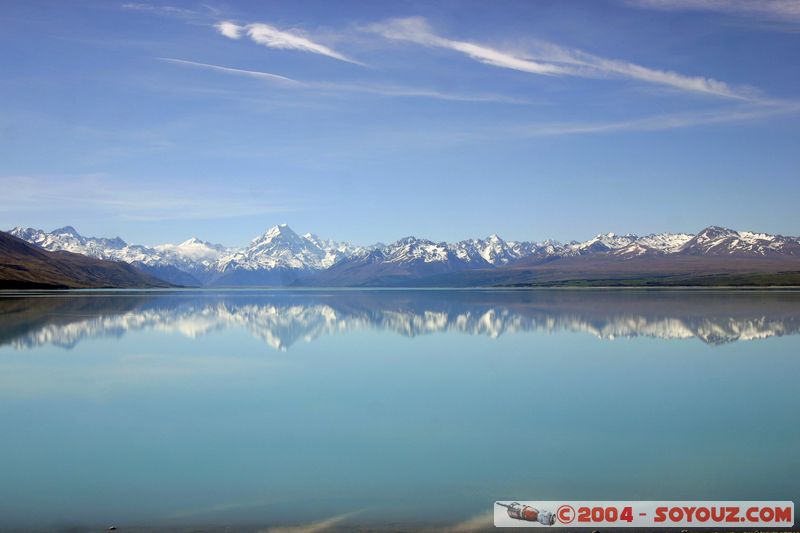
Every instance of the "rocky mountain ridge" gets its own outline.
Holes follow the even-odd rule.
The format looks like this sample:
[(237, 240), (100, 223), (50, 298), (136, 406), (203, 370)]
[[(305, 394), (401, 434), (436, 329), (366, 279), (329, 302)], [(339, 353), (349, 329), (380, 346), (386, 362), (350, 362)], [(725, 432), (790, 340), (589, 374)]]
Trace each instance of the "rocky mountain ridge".
[(315, 284), (317, 280), (330, 284), (380, 284), (382, 279), (405, 280), (476, 270), (493, 270), (569, 258), (601, 258), (617, 261), (651, 258), (679, 257), (748, 258), (800, 258), (800, 238), (734, 230), (711, 225), (694, 235), (685, 233), (665, 233), (642, 236), (610, 233), (600, 234), (588, 240), (565, 243), (554, 241), (507, 241), (494, 234), (484, 239), (468, 239), (453, 243), (439, 242), (409, 236), (387, 245), (358, 246), (345, 242), (326, 240), (310, 233), (299, 235), (284, 223), (271, 228), (242, 248), (230, 248), (193, 237), (181, 243), (150, 246), (129, 244), (119, 237), (111, 238), (84, 237), (69, 225), (49, 232), (37, 229), (17, 227), (10, 234), (51, 251), (68, 251), (99, 259), (125, 262), (172, 283), (184, 285), (234, 286)]

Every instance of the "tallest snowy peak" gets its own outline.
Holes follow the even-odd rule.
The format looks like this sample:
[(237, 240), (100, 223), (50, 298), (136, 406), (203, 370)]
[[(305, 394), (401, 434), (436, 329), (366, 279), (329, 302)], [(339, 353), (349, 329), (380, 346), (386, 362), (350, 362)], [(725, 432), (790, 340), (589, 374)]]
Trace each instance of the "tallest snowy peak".
[(288, 225), (284, 223), (272, 227), (267, 230), (262, 236), (268, 238), (275, 237), (280, 235), (291, 236), (298, 236)]
[(705, 236), (713, 238), (715, 237), (738, 234), (735, 230), (724, 227), (718, 226), (708, 226), (702, 230), (696, 235), (701, 236)]
[(290, 250), (296, 252), (303, 250), (316, 254), (322, 254), (322, 250), (313, 242), (299, 235), (295, 232), (286, 224), (280, 224), (269, 229), (262, 235), (253, 240), (250, 245), (249, 249), (270, 250), (270, 253)]

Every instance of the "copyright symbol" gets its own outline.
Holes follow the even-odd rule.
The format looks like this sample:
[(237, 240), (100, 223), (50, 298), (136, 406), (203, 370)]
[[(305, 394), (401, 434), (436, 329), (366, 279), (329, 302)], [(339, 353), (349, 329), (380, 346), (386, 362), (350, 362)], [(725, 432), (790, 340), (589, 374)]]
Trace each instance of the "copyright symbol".
[(561, 505), (557, 510), (556, 514), (559, 521), (564, 524), (569, 524), (574, 520), (575, 516), (575, 512), (574, 508), (568, 505)]

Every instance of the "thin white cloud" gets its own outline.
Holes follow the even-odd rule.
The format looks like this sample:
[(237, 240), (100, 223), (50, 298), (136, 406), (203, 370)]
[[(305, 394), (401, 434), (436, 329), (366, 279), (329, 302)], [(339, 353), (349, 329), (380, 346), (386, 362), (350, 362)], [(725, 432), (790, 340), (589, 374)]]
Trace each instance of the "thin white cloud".
[(196, 15), (198, 13), (193, 10), (175, 6), (165, 5), (157, 5), (146, 3), (130, 2), (121, 4), (123, 9), (139, 11), (164, 15), (182, 17), (188, 17)]
[(525, 57), (471, 42), (448, 39), (435, 34), (425, 19), (420, 16), (393, 20), (371, 25), (366, 28), (388, 39), (410, 41), (424, 46), (450, 49), (462, 53), (475, 60), (498, 67), (511, 69), (535, 74), (589, 77), (621, 77), (674, 88), (685, 91), (732, 98), (751, 98), (755, 92), (751, 89), (734, 89), (724, 82), (701, 76), (688, 76), (670, 71), (654, 69), (628, 62), (604, 58), (576, 50), (571, 50), (555, 45), (543, 45), (530, 54), (534, 58)]
[(0, 176), (4, 194), (0, 202), (0, 211), (7, 215), (11, 213), (45, 213), (55, 210), (65, 210), (78, 216), (92, 215), (124, 220), (146, 221), (187, 220), (211, 220), (261, 214), (294, 211), (298, 209), (285, 204), (274, 203), (269, 199), (275, 197), (274, 191), (263, 191), (257, 192), (212, 185), (197, 186), (191, 191), (152, 187), (139, 187), (128, 182), (115, 180), (103, 175), (92, 174), (72, 176), (30, 176), (20, 175)]
[(340, 91), (371, 94), (381, 96), (394, 97), (427, 98), (459, 102), (488, 102), (523, 105), (532, 103), (526, 100), (502, 95), (487, 93), (468, 93), (446, 92), (433, 89), (417, 88), (399, 85), (377, 84), (352, 84), (317, 82), (308, 86), (323, 90)]
[(477, 94), (446, 92), (433, 89), (409, 87), (409, 86), (366, 83), (306, 82), (267, 72), (243, 69), (174, 58), (156, 58), (162, 61), (212, 70), (224, 73), (249, 77), (290, 84), (295, 87), (321, 91), (336, 92), (361, 93), (392, 97), (414, 97), (467, 102), (489, 102), (513, 104), (528, 104), (528, 101), (495, 94)]
[(707, 111), (656, 115), (628, 120), (591, 122), (534, 123), (487, 130), (484, 134), (491, 137), (507, 135), (514, 137), (558, 136), (584, 134), (598, 134), (631, 131), (659, 131), (739, 122), (754, 121), (779, 116), (790, 116), (800, 113), (800, 102), (774, 102), (766, 105), (754, 105), (748, 104), (734, 108), (730, 108)]
[(547, 75), (574, 74), (571, 69), (550, 64), (540, 63), (522, 58), (490, 48), (469, 42), (446, 39), (435, 34), (425, 19), (421, 17), (411, 17), (405, 18), (393, 19), (383, 23), (372, 24), (366, 28), (389, 39), (409, 41), (426, 46), (444, 48), (460, 52), (480, 62), (499, 67), (512, 69), (531, 73)]
[(578, 75), (593, 76), (617, 76), (667, 86), (686, 91), (704, 93), (732, 98), (747, 99), (756, 98), (757, 90), (748, 87), (732, 88), (727, 83), (706, 77), (698, 76), (687, 76), (671, 71), (654, 69), (624, 61), (600, 57), (578, 50), (572, 50), (552, 44), (545, 43), (539, 46), (537, 52), (540, 56), (554, 62), (581, 68)]
[[(460, 124), (457, 128), (383, 132), (376, 132), (367, 139), (375, 144), (369, 148), (374, 152), (385, 148), (406, 150), (412, 145), (427, 147), (459, 145), (480, 145), (485, 147), (486, 143), (506, 143), (512, 140), (546, 137), (563, 137), (579, 135), (602, 135), (632, 132), (659, 132), (680, 129), (759, 121), (779, 117), (788, 117), (800, 114), (800, 102), (775, 102), (768, 105), (746, 103), (717, 110), (655, 115), (628, 119), (588, 121), (521, 122), (487, 125)], [(362, 143), (359, 148), (365, 149)]]
[(262, 23), (255, 23), (240, 25), (230, 21), (223, 21), (214, 25), (221, 35), (238, 41), (245, 34), (254, 42), (273, 49), (294, 50), (316, 54), (359, 65), (364, 65), (322, 44), (316, 42), (296, 31), (290, 30), (281, 30), (273, 26)]
[(205, 4), (193, 6), (197, 9), (191, 9), (174, 5), (154, 4), (143, 2), (128, 2), (121, 5), (122, 9), (130, 11), (136, 11), (141, 13), (170, 18), (180, 19), (186, 22), (200, 24), (208, 24), (208, 17), (219, 18), (219, 10), (212, 6)]
[(644, 8), (667, 10), (678, 10), (707, 11), (771, 19), (780, 22), (785, 22), (789, 21), (800, 22), (800, 1), (794, 0), (627, 0), (629, 4)]
[(300, 81), (287, 77), (267, 72), (242, 69), (211, 64), (198, 62), (188, 60), (173, 58), (163, 57), (156, 59), (172, 63), (198, 67), (221, 72), (246, 76), (277, 82), (286, 83), (296, 85), (304, 85)]

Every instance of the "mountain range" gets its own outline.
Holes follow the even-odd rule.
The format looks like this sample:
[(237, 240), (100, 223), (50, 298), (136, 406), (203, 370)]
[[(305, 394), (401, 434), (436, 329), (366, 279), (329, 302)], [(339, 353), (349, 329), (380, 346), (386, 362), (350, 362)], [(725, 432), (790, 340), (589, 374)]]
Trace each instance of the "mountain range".
[(61, 250), (49, 251), (6, 233), (0, 232), (0, 289), (56, 289), (79, 288), (165, 288), (171, 285), (162, 280), (147, 274), (127, 263), (99, 259), (85, 255)]
[(313, 234), (299, 235), (286, 225), (282, 224), (271, 228), (242, 248), (233, 248), (193, 238), (180, 243), (149, 246), (128, 243), (120, 238), (85, 237), (69, 226), (49, 231), (18, 227), (8, 231), (12, 235), (49, 251), (66, 251), (102, 260), (127, 263), (150, 275), (175, 285), (221, 287), (234, 286), (470, 286), (590, 284), (757, 284), (774, 282), (800, 284), (800, 238), (710, 226), (695, 234), (665, 233), (642, 236), (604, 233), (586, 241), (557, 242), (507, 241), (496, 235), (450, 243), (407, 237), (392, 243), (363, 246), (323, 239)]

